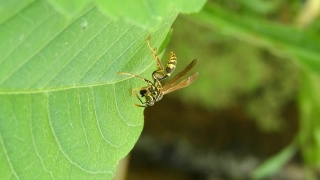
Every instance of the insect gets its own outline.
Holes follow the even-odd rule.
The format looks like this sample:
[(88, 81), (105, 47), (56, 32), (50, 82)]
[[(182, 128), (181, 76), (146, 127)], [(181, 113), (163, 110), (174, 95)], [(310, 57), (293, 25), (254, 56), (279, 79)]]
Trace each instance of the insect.
[(142, 79), (147, 83), (146, 87), (132, 89), (131, 95), (135, 91), (139, 90), (140, 95), (145, 98), (145, 102), (140, 98), (137, 92), (135, 93), (137, 97), (142, 104), (142, 105), (134, 103), (136, 106), (141, 107), (153, 106), (155, 102), (161, 100), (164, 95), (177, 90), (185, 87), (189, 85), (194, 82), (197, 78), (199, 73), (195, 72), (185, 79), (178, 83), (176, 82), (181, 78), (194, 67), (197, 62), (196, 58), (182, 71), (177, 74), (173, 79), (169, 81), (166, 85), (162, 86), (161, 81), (167, 79), (176, 68), (177, 60), (176, 55), (172, 52), (170, 52), (166, 66), (164, 70), (163, 66), (156, 53), (157, 49), (151, 47), (149, 42), (152, 36), (149, 36), (146, 41), (149, 48), (150, 49), (158, 67), (159, 68), (152, 73), (153, 82), (145, 78), (138, 75), (122, 72), (117, 73), (120, 75), (126, 75)]

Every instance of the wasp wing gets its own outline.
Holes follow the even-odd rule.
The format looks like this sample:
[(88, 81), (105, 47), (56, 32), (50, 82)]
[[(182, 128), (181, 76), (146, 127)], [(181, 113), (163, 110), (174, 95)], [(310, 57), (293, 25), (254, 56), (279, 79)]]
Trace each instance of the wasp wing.
[(185, 87), (189, 85), (195, 81), (197, 79), (199, 72), (196, 72), (194, 73), (187, 78), (183, 80), (177, 84), (169, 84), (165, 85), (162, 89), (163, 94), (167, 94), (169, 93)]
[(174, 83), (182, 77), (194, 67), (197, 62), (197, 59), (194, 59), (184, 70), (180, 72), (172, 79), (168, 82), (166, 86), (167, 86), (167, 85), (172, 87), (172, 86), (176, 85)]

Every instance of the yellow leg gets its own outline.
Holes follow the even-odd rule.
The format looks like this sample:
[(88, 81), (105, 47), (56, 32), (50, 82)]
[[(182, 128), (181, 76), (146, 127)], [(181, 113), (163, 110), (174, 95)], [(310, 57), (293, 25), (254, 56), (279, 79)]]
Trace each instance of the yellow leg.
[(138, 75), (128, 73), (122, 72), (118, 72), (119, 75), (126, 75), (134, 77), (141, 78), (141, 79), (146, 80), (145, 78)]
[[(149, 84), (151, 84), (153, 83), (148, 80), (140, 76), (133, 74), (122, 72), (118, 72), (119, 75), (126, 75), (134, 77), (143, 79), (143, 80)], [(140, 88), (133, 88), (131, 91), (131, 97), (135, 91), (140, 90), (142, 89)], [(135, 92), (136, 96), (142, 104), (146, 104), (146, 103), (142, 101), (142, 100), (139, 96), (137, 92), (136, 93)], [(148, 107), (145, 105), (140, 105), (135, 103), (134, 102), (135, 106), (142, 107)]]
[(131, 91), (131, 97), (133, 95), (135, 91), (142, 89), (140, 88), (133, 88)]
[(148, 80), (141, 76), (133, 74), (122, 72), (118, 72), (119, 75), (126, 75), (134, 77), (139, 78), (143, 80), (149, 84), (152, 84), (152, 82)]
[(155, 60), (157, 65), (160, 70), (163, 70), (163, 66), (161, 62), (156, 53), (157, 51), (157, 49), (155, 48), (153, 49), (150, 44), (151, 35), (150, 37), (149, 35), (146, 41), (147, 41), (147, 44), (152, 53), (153, 57)]
[[(136, 92), (136, 96), (142, 104), (145, 104), (141, 99), (137, 93)], [(141, 107), (146, 107), (146, 105), (141, 105), (134, 103), (136, 106)]]
[(135, 103), (134, 105), (138, 107), (148, 107), (145, 105), (140, 105)]

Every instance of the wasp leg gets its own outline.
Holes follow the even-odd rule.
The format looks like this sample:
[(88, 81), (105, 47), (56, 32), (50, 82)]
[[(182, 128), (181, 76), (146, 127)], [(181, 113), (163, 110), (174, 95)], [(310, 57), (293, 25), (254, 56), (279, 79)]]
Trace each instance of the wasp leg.
[(143, 105), (145, 106), (141, 105), (135, 103), (134, 105), (138, 107), (147, 107), (147, 105)]
[(163, 80), (170, 76), (170, 75), (164, 73), (164, 70), (155, 70), (154, 72), (153, 70), (152, 76), (154, 80), (162, 81)]
[(142, 88), (133, 88), (131, 91), (131, 96), (133, 96), (134, 92)]
[[(136, 92), (136, 96), (142, 104), (146, 104), (146, 102), (143, 102), (140, 97), (139, 97), (137, 93)], [(134, 103), (136, 106), (141, 107), (147, 107), (147, 105), (141, 105)]]
[(126, 75), (138, 78), (142, 79), (146, 82), (152, 84), (152, 82), (148, 80), (143, 77), (133, 74), (122, 72), (118, 72), (119, 75)]
[(164, 69), (162, 64), (156, 53), (157, 52), (157, 48), (152, 48), (150, 44), (151, 35), (150, 37), (149, 35), (146, 41), (147, 41), (147, 44), (152, 53), (153, 57), (155, 60), (159, 70), (163, 70)]
[(166, 74), (163, 69), (161, 69), (157, 70), (152, 73), (153, 78), (158, 80), (160, 81), (164, 80), (170, 76), (171, 76), (171, 73), (175, 70), (177, 62), (177, 60), (176, 55), (172, 52), (170, 52), (166, 66)]

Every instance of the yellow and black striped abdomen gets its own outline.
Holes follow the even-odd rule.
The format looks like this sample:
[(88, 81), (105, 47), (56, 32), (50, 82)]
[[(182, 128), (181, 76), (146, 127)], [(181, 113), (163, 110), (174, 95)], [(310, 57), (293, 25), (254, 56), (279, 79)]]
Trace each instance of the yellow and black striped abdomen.
[(170, 52), (166, 66), (166, 71), (168, 74), (169, 77), (173, 71), (174, 71), (176, 67), (177, 61), (176, 55), (172, 52)]

